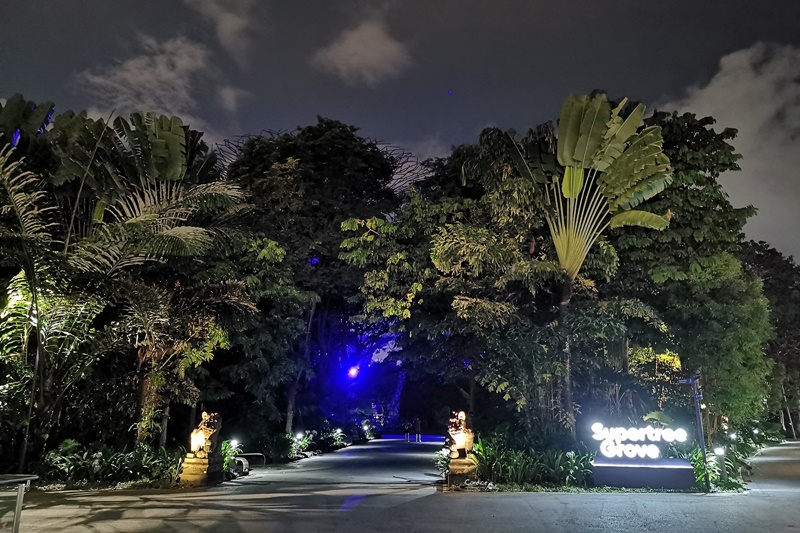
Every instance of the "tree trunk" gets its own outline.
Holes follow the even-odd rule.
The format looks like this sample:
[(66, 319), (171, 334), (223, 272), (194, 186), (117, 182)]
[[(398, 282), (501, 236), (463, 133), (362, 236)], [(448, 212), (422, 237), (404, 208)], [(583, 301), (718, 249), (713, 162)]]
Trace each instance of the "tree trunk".
[(609, 356), (608, 357), (610, 363), (614, 369), (627, 374), (629, 365), (628, 362), (628, 353), (629, 341), (627, 337), (618, 340), (610, 341), (607, 346)]
[(170, 406), (168, 402), (163, 410), (161, 420), (161, 429), (160, 433), (159, 446), (162, 448), (166, 446), (169, 416)]
[(190, 422), (189, 427), (190, 425), (190, 431), (194, 430), (196, 427), (197, 423), (196, 418), (197, 420), (197, 405), (195, 402), (191, 407), (189, 416)]
[(143, 377), (140, 392), (140, 405), (139, 422), (137, 426), (137, 444), (141, 444), (145, 442), (150, 435), (153, 428), (155, 415), (159, 403), (159, 392), (153, 384), (149, 374)]
[(38, 377), (40, 356), (38, 346), (37, 346), (33, 376), (32, 380), (30, 398), (26, 416), (26, 420), (20, 452), (17, 470), (17, 473), (23, 474), (27, 460), (27, 451), (30, 438), (30, 428), (32, 424), (33, 406), (35, 402)]
[(795, 432), (795, 427), (791, 410), (788, 406), (786, 409), (788, 417), (789, 426), (791, 430), (792, 437), (793, 439), (797, 439), (796, 430)]
[(293, 425), (295, 410), (296, 397), (299, 385), (300, 375), (298, 375), (296, 379), (291, 382), (287, 391), (287, 409), (286, 416), (285, 433), (291, 435), (293, 434)]
[(568, 308), (571, 301), (572, 291), (571, 280), (567, 280), (562, 287), (562, 297), (559, 306), (559, 317), (565, 337), (564, 349), (562, 355), (562, 359), (564, 367), (563, 386), (563, 410), (565, 414), (565, 423), (571, 434), (574, 437), (576, 433), (576, 418), (573, 397), (573, 392), (571, 376), (571, 351), (569, 339), (569, 332), (566, 323)]
[[(287, 434), (293, 434), (293, 426), (296, 403), (296, 398), (299, 387), (300, 381), (305, 370), (305, 368), (298, 372), (296, 379), (290, 384), (287, 393), (287, 404), (286, 423), (285, 430)], [(306, 367), (310, 364), (310, 340), (311, 330), (314, 318), (317, 303), (315, 299), (310, 308), (306, 331), (304, 351), (304, 363)]]
[[(24, 269), (31, 294), (31, 304), (28, 313), (35, 312), (36, 320), (35, 330), (37, 343), (35, 354), (34, 369), (31, 387), (31, 393), (27, 411), (27, 416), (18, 464), (18, 473), (23, 473), (27, 460), (27, 453), (30, 437), (30, 429), (32, 424), (33, 408), (36, 398), (36, 394), (38, 381), (45, 355), (44, 346), (44, 339), (40, 324), (41, 317), (38, 296), (38, 281), (36, 275), (36, 268), (32, 255), (26, 253), (26, 261)], [(27, 361), (27, 352), (25, 356)]]
[(468, 412), (470, 417), (475, 416), (475, 406), (476, 384), (476, 379), (474, 367), (470, 372), (469, 403), (469, 408)]

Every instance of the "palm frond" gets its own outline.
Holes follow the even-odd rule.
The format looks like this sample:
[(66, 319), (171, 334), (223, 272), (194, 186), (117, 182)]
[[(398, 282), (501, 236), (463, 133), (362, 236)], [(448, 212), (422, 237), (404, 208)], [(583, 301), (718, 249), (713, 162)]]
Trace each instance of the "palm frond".
[(20, 239), (41, 244), (53, 243), (52, 231), (54, 224), (51, 219), (55, 207), (49, 203), (50, 199), (40, 179), (31, 172), (21, 170), (22, 160), (12, 161), (11, 156), (14, 149), (8, 146), (0, 150), (0, 182), (6, 191), (7, 204), (0, 207), (3, 213), (14, 215), (18, 222), (19, 235)]

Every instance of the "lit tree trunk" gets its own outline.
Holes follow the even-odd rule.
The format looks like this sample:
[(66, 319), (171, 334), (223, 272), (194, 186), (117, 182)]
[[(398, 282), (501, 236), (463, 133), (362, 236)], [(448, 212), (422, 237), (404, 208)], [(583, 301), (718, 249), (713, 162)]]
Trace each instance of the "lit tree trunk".
[(36, 323), (35, 328), (37, 344), (35, 353), (34, 370), (32, 379), (30, 397), (26, 415), (25, 424), (17, 471), (19, 473), (23, 473), (27, 460), (27, 454), (30, 438), (30, 429), (32, 424), (33, 408), (35, 402), (39, 375), (41, 372), (41, 367), (43, 352), (43, 335), (39, 326), (40, 316), (39, 311), (38, 286), (34, 264), (30, 261), (25, 270), (28, 280), (31, 293), (31, 306), (30, 311), (36, 314)]
[[(785, 384), (782, 383), (783, 401), (783, 405), (785, 405), (786, 412), (788, 416), (789, 429), (791, 429), (792, 436), (793, 440), (797, 438), (793, 419), (789, 401), (788, 401), (785, 390)], [(781, 418), (783, 422), (783, 406), (781, 412)], [(787, 429), (784, 425), (784, 431)]]
[(151, 434), (154, 425), (154, 421), (158, 407), (160, 402), (159, 391), (153, 381), (151, 374), (147, 374), (143, 379), (140, 391), (140, 411), (139, 422), (137, 426), (137, 444), (143, 444)]
[(24, 430), (17, 471), (19, 473), (23, 473), (27, 459), (27, 451), (30, 438), (30, 428), (32, 424), (33, 406), (35, 402), (38, 375), (39, 371), (39, 360), (40, 358), (38, 346), (37, 347), (33, 376), (31, 386), (30, 397), (26, 417), (26, 422)]
[(293, 430), (293, 424), (297, 391), (299, 386), (300, 374), (290, 384), (287, 393), (287, 408), (285, 430), (286, 433), (291, 435)]
[(789, 427), (791, 430), (792, 437), (793, 439), (797, 439), (792, 413), (789, 407), (787, 407), (786, 410), (788, 417)]
[(148, 387), (148, 380), (147, 376), (143, 376), (141, 382), (139, 390), (139, 407), (136, 442), (138, 445), (145, 441), (147, 434), (145, 427), (147, 423), (147, 417)]

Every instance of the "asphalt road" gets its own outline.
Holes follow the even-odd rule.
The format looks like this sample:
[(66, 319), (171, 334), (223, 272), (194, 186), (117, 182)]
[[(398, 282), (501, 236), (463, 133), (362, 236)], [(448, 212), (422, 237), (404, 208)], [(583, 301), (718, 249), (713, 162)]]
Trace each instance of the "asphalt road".
[[(398, 441), (377, 441), (279, 467), (264, 469), (251, 476), (213, 488), (192, 490), (32, 493), (26, 497), (22, 531), (27, 532), (335, 532), (488, 532), (716, 532), (775, 532), (800, 530), (800, 443), (794, 442), (767, 449), (754, 460), (754, 480), (744, 494), (673, 494), (657, 493), (511, 494), (442, 492), (430, 457), (440, 444), (421, 444)], [(0, 523), (8, 519), (9, 498), (3, 497), (0, 509)]]

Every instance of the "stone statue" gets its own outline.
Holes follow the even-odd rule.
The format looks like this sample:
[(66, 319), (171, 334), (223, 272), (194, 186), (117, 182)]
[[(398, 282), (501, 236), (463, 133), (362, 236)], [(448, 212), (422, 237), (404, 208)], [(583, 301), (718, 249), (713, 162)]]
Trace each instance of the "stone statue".
[(212, 413), (202, 412), (202, 420), (196, 429), (191, 432), (191, 452), (195, 458), (208, 458), (218, 450), (219, 434), (221, 427), (221, 419), (217, 413)]
[(454, 417), (450, 419), (448, 429), (448, 444), (451, 459), (462, 458), (466, 458), (473, 448), (474, 436), (473, 431), (468, 428), (466, 414), (463, 410), (458, 412), (453, 412)]

